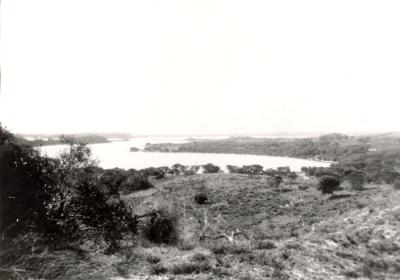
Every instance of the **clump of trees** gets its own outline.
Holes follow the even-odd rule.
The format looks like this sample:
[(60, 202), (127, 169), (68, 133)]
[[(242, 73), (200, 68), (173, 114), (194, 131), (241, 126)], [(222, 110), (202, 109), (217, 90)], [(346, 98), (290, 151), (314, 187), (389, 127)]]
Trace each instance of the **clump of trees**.
[(341, 181), (340, 183), (339, 179), (333, 176), (325, 175), (326, 176), (322, 176), (319, 181), (318, 188), (321, 192), (323, 194), (331, 194), (332, 197), (334, 197), (334, 192), (342, 190), (340, 187)]
[(297, 174), (296, 173), (291, 171), (290, 167), (287, 166), (283, 167), (279, 167), (276, 169), (268, 168), (270, 169), (263, 170), (263, 166), (256, 164), (252, 164), (254, 165), (244, 165), (241, 167), (231, 165), (227, 165), (227, 168), (230, 173), (245, 174), (250, 176), (261, 175), (266, 175), (272, 177), (278, 176), (282, 177), (286, 177), (291, 179), (295, 179), (297, 178)]
[(255, 164), (253, 165), (244, 165), (241, 167), (231, 165), (227, 165), (227, 168), (230, 173), (246, 174), (247, 175), (252, 176), (259, 175), (263, 174), (263, 168), (261, 165)]
[[(0, 126), (0, 200), (0, 220), (1, 224), (0, 231), (4, 239), (11, 239), (20, 234), (31, 232), (35, 232), (42, 235), (44, 240), (54, 247), (60, 247), (70, 245), (77, 245), (88, 239), (101, 237), (109, 245), (106, 251), (111, 252), (116, 249), (124, 233), (137, 233), (137, 217), (131, 214), (131, 210), (118, 198), (110, 203), (99, 173), (101, 171), (90, 157), (90, 149), (85, 145), (66, 141), (69, 147), (57, 160), (43, 157), (30, 146), (19, 144), (18, 139), (6, 130)], [(116, 179), (117, 184), (121, 179)]]
[(125, 170), (118, 168), (112, 169), (105, 169), (107, 170), (99, 169), (98, 171), (100, 184), (99, 185), (102, 189), (107, 195), (119, 195), (120, 192), (124, 194), (130, 193), (136, 191), (148, 189), (154, 186), (148, 181), (147, 177), (147, 173), (138, 171), (134, 169)]

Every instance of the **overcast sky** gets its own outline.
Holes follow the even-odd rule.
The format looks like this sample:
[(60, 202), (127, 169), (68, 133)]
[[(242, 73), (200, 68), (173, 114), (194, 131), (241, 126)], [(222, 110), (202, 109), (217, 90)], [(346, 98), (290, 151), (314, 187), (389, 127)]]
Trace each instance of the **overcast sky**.
[(144, 134), (213, 134), (236, 133), (400, 131), (400, 1), (348, 1), (298, 1), (232, 1), (184, 0), (180, 1), (154, 0), (137, 1), (65, 0), (3, 0), (1, 10), (1, 55), (2, 85), (0, 99), (0, 121), (13, 132), (30, 133), (41, 133), (116, 131)]

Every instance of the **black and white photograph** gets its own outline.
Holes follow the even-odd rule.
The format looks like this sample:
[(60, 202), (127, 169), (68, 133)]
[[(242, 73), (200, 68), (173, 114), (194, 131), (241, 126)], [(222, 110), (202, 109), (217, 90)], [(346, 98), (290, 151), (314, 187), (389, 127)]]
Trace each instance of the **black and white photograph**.
[(110, 0), (1, 0), (0, 9), (0, 280), (348, 280), (400, 280), (400, 1), (392, 0)]

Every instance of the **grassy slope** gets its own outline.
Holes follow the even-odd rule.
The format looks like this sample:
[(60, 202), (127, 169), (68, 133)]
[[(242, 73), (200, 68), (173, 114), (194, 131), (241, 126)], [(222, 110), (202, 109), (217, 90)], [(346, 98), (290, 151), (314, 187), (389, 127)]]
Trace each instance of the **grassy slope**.
[[(133, 279), (150, 274), (157, 274), (154, 279), (168, 279), (167, 276), (174, 274), (175, 279), (194, 279), (190, 272), (201, 272), (194, 278), (199, 279), (227, 278), (235, 279), (346, 279), (354, 277), (377, 279), (398, 279), (400, 274), (400, 208), (398, 204), (400, 193), (387, 186), (370, 187), (362, 192), (343, 191), (338, 199), (330, 199), (316, 191), (314, 181), (285, 181), (281, 191), (273, 187), (267, 177), (251, 177), (234, 174), (209, 174), (165, 179), (156, 183), (156, 189), (139, 192), (126, 196), (124, 200), (135, 207), (136, 212), (143, 213), (155, 208), (168, 208), (178, 214), (180, 218), (179, 228), (181, 240), (177, 246), (160, 246), (144, 242), (131, 253), (135, 256), (125, 259), (126, 273)], [(230, 224), (246, 232), (251, 241), (242, 238), (234, 245), (222, 240), (198, 243), (201, 226), (196, 219), (203, 219), (206, 207), (208, 223), (207, 234), (212, 235), (221, 234)], [(205, 192), (211, 201), (208, 205), (199, 206), (194, 203), (193, 196), (200, 192)], [(309, 187), (305, 190), (300, 190), (298, 186)]]

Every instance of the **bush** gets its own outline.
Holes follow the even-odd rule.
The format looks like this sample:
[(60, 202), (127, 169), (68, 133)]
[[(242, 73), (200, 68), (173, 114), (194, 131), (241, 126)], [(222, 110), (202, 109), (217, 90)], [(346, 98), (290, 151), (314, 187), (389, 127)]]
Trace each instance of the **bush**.
[(194, 197), (195, 202), (200, 205), (206, 204), (208, 202), (208, 198), (206, 194), (202, 193), (200, 194), (196, 194)]
[(112, 169), (107, 169), (100, 172), (100, 177), (99, 175), (100, 182), (107, 195), (111, 195), (118, 194), (121, 189), (121, 185), (124, 180), (126, 180), (126, 174), (125, 170), (119, 168), (116, 168)]
[(288, 174), (292, 171), (291, 170), (289, 166), (286, 166), (282, 167), (277, 167), (277, 172), (281, 174)]
[(206, 164), (201, 166), (204, 168), (204, 173), (218, 173), (220, 171), (220, 167), (215, 165), (211, 163)]
[(159, 256), (153, 255), (149, 255), (145, 257), (147, 258), (146, 259), (148, 263), (155, 264), (159, 263), (161, 260)]
[(56, 159), (42, 158), (37, 151), (28, 146), (20, 145), (12, 135), (0, 127), (0, 161), (1, 209), (0, 213), (1, 231), (4, 238), (13, 237), (27, 231), (41, 233), (51, 245), (62, 248), (71, 244), (75, 244), (93, 237), (101, 236), (109, 245), (110, 250), (118, 247), (118, 243), (125, 232), (136, 232), (137, 224), (136, 218), (131, 216), (131, 212), (120, 199), (109, 205), (106, 194), (100, 189), (99, 170), (94, 161), (90, 160), (90, 150), (87, 146), (67, 141), (69, 148)]
[(149, 220), (146, 224), (144, 230), (145, 237), (149, 240), (155, 243), (174, 244), (176, 243), (178, 238), (177, 223), (177, 217), (166, 212), (162, 211), (161, 213), (157, 213), (151, 216)]
[(264, 249), (268, 250), (275, 249), (276, 247), (275, 243), (269, 240), (261, 240), (256, 243), (257, 250), (258, 249)]
[(393, 188), (396, 190), (400, 190), (400, 180), (396, 180), (393, 185)]
[(49, 189), (54, 183), (54, 179), (53, 175), (56, 161), (41, 157), (39, 152), (28, 146), (19, 144), (18, 139), (0, 126), (0, 232), (4, 238), (13, 237), (21, 232), (35, 230), (42, 231), (47, 223), (47, 211), (46, 206), (51, 200)]
[(147, 180), (147, 178), (146, 177), (138, 173), (134, 174), (128, 174), (121, 184), (120, 189), (122, 193), (126, 194), (130, 193), (134, 191), (144, 190), (155, 187)]
[(227, 170), (228, 168), (229, 173), (240, 173), (241, 168), (240, 167), (231, 165), (227, 165)]
[(107, 203), (108, 197), (97, 187), (101, 184), (98, 178), (98, 170), (90, 158), (90, 150), (84, 145), (80, 145), (70, 144), (69, 151), (62, 154), (55, 170), (54, 174), (56, 182), (51, 189), (52, 202), (47, 205), (47, 213), (48, 217), (46, 235), (57, 244), (68, 243), (89, 239), (98, 235), (102, 236), (109, 246), (107, 252), (111, 253), (116, 250), (124, 233), (129, 232), (136, 233), (138, 221), (122, 201), (118, 199), (112, 204)]
[(364, 185), (366, 178), (365, 174), (362, 172), (357, 170), (353, 170), (345, 177), (347, 181), (348, 180), (351, 185), (352, 189), (355, 190), (359, 191), (364, 189), (363, 185)]
[(331, 194), (333, 198), (334, 194), (334, 191), (339, 191), (341, 190), (340, 186), (340, 182), (337, 178), (333, 176), (325, 175), (326, 176), (322, 176), (319, 181), (319, 189), (322, 193), (323, 194)]
[(156, 264), (151, 266), (150, 270), (150, 274), (155, 275), (166, 274), (168, 271), (168, 269), (163, 265), (159, 263)]
[(191, 165), (189, 169), (184, 171), (184, 175), (193, 175), (197, 174), (200, 169), (200, 166), (196, 165), (193, 165), (192, 167)]
[(171, 167), (171, 172), (175, 175), (182, 175), (188, 170), (188, 166), (185, 166), (181, 164), (177, 163), (175, 164)]
[(240, 168), (239, 173), (244, 174), (246, 174), (250, 176), (259, 175), (263, 173), (263, 166), (255, 164), (253, 165), (245, 165)]
[(281, 184), (283, 182), (283, 178), (280, 176), (274, 176), (275, 183), (275, 187), (276, 187), (278, 188)]
[(160, 168), (153, 167), (149, 167), (149, 168), (142, 169), (138, 172), (145, 178), (150, 177), (148, 176), (153, 176), (157, 179), (161, 179), (164, 178), (166, 173), (164, 169)]

